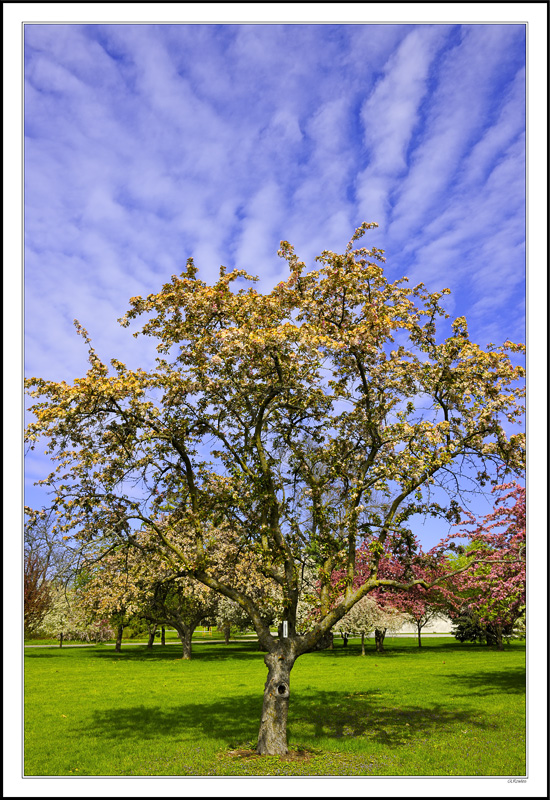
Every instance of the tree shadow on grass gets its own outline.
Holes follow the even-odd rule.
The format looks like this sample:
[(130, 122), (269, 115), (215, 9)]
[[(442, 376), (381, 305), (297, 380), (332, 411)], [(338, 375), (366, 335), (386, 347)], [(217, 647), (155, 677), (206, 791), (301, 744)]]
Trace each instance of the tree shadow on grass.
[[(291, 699), (289, 715), (289, 742), (314, 737), (335, 738), (364, 736), (393, 748), (407, 744), (413, 739), (452, 730), (457, 724), (486, 730), (495, 727), (476, 709), (456, 709), (450, 704), (391, 706), (375, 691), (350, 694), (337, 691), (309, 691)], [(214, 701), (189, 703), (170, 708), (140, 705), (93, 711), (92, 725), (94, 736), (106, 739), (149, 739), (191, 740), (206, 736), (225, 742), (228, 747), (235, 747), (256, 740), (262, 705), (262, 695), (221, 696)]]
[(56, 658), (59, 653), (59, 647), (55, 654), (53, 653), (29, 652), (27, 651), (24, 653), (25, 659), (31, 659)]
[[(366, 644), (365, 663), (370, 659), (381, 659), (390, 660), (396, 657), (406, 655), (421, 658), (430, 658), (437, 654), (443, 655), (447, 652), (470, 654), (475, 650), (487, 652), (486, 646), (459, 643), (455, 641), (433, 641), (420, 648), (405, 644), (397, 638), (387, 640), (384, 652), (378, 654), (371, 640)], [(171, 641), (164, 646), (157, 643), (149, 650), (145, 645), (123, 644), (121, 652), (117, 654), (112, 643), (88, 650), (94, 657), (109, 658), (114, 655), (138, 661), (153, 660), (163, 661), (182, 660), (182, 647), (180, 643)], [(193, 641), (192, 658), (207, 661), (246, 658), (262, 658), (265, 654), (259, 650), (257, 641), (239, 642), (231, 642), (227, 645), (217, 642), (199, 641)], [(331, 659), (354, 659), (361, 656), (361, 642), (350, 642), (345, 648), (337, 639), (334, 648), (316, 651), (314, 656)]]
[(197, 702), (166, 708), (142, 705), (94, 711), (92, 715), (92, 727), (95, 736), (107, 739), (142, 740), (150, 740), (168, 738), (172, 741), (179, 739), (192, 739), (196, 730), (196, 737), (209, 736), (226, 741), (228, 745), (235, 746), (256, 736), (262, 707), (262, 695), (254, 696), (237, 696), (206, 703)]
[(394, 747), (406, 744), (414, 738), (452, 730), (458, 724), (484, 730), (496, 727), (476, 709), (458, 709), (452, 704), (437, 703), (432, 705), (412, 704), (393, 706), (376, 690), (351, 694), (334, 691), (322, 691), (312, 692), (307, 700), (298, 699), (295, 709), (295, 718), (314, 730), (314, 735), (334, 738), (367, 736), (372, 740)]
[[(173, 661), (182, 660), (182, 644), (170, 644), (165, 646), (159, 645), (149, 649), (145, 645), (139, 646), (122, 647), (121, 652), (116, 652), (113, 646), (107, 650), (95, 650), (90, 653), (95, 657), (102, 658), (123, 658), (134, 661)], [(264, 653), (259, 651), (256, 643), (244, 643), (224, 645), (217, 647), (210, 645), (206, 647), (197, 646), (193, 643), (191, 660), (198, 660), (207, 662), (244, 659), (249, 660), (253, 657), (263, 659)]]
[[(449, 680), (453, 685), (452, 693), (456, 697), (481, 695), (485, 696), (495, 694), (525, 694), (526, 688), (526, 676), (524, 668), (517, 668), (506, 670), (463, 674), (459, 673), (445, 674), (444, 679)], [(464, 687), (466, 691), (461, 695), (456, 692), (456, 687)]]

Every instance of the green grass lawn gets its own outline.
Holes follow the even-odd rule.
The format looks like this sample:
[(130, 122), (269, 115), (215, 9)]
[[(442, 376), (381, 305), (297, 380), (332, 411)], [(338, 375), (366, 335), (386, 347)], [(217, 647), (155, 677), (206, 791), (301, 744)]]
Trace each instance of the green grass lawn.
[(376, 655), (372, 641), (364, 658), (355, 639), (345, 649), (338, 640), (334, 649), (301, 656), (292, 671), (288, 742), (294, 752), (288, 757), (257, 757), (246, 752), (255, 745), (267, 669), (254, 643), (217, 644), (197, 641), (191, 661), (181, 661), (178, 645), (133, 646), (116, 653), (111, 645), (76, 648), (38, 648), (25, 650), (25, 776), (323, 775), (420, 776), (520, 776), (525, 774), (525, 643), (513, 643), (501, 653), (483, 646), (460, 644), (451, 638), (429, 638), (419, 650), (414, 639), (389, 639), (386, 655)]

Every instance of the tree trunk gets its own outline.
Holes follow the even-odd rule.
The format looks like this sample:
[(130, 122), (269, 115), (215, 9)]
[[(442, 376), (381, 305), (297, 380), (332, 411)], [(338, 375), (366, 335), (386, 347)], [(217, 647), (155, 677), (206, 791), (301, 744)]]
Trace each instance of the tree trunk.
[(343, 645), (345, 648), (348, 644), (348, 639), (349, 635), (347, 633), (343, 633)]
[(63, 634), (61, 631), (59, 639), (59, 645), (60, 649), (62, 647), (63, 639)]
[(154, 642), (157, 626), (158, 625), (154, 624), (152, 630), (149, 630), (147, 647), (148, 649), (152, 649)]
[(226, 622), (223, 627), (224, 627), (224, 642), (227, 646), (228, 645), (230, 640), (230, 623)]
[(117, 635), (116, 640), (115, 649), (116, 653), (121, 651), (121, 647), (123, 631), (123, 625), (119, 625), (117, 628)]
[(419, 649), (422, 646), (421, 641), (421, 625), (417, 623), (418, 644)]
[(494, 627), (495, 631), (495, 635), (497, 650), (502, 651), (504, 650), (503, 639), (503, 632), (501, 624), (497, 623)]
[(362, 656), (365, 656), (365, 634), (363, 631), (361, 634), (361, 642)]
[(288, 752), (287, 739), (287, 722), (290, 691), (290, 674), (295, 658), (288, 653), (288, 648), (282, 648), (277, 652), (265, 654), (264, 661), (268, 669), (268, 674), (265, 686), (262, 713), (257, 746), (257, 752), (262, 755), (283, 755)]
[(177, 626), (176, 630), (182, 644), (182, 660), (190, 660), (192, 652), (192, 636), (196, 626)]
[(386, 632), (386, 629), (380, 629), (376, 628), (375, 631), (375, 639), (376, 651), (380, 653), (384, 652), (384, 648), (383, 644)]
[(161, 628), (161, 645), (165, 645), (166, 644), (165, 635), (165, 628), (163, 625)]

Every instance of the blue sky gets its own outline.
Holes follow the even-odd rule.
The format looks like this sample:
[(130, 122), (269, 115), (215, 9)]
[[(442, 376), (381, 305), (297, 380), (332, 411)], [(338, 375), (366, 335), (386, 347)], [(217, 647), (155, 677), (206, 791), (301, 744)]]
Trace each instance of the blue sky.
[[(25, 25), (25, 374), (70, 382), (87, 369), (86, 348), (71, 324), (75, 316), (87, 328), (100, 355), (136, 366), (153, 362), (154, 342), (134, 338), (117, 324), (131, 296), (155, 292), (193, 256), (203, 278), (215, 280), (220, 264), (244, 268), (259, 276), (266, 290), (286, 275), (286, 264), (276, 256), (280, 239), (290, 240), (307, 264), (325, 248), (341, 251), (361, 221), (379, 222), (367, 241), (386, 250), (388, 277), (424, 281), (431, 290), (450, 287), (449, 312), (468, 317), (471, 337), (480, 342), (525, 341), (525, 26), (492, 24), (300, 25), (31, 25)], [(27, 501), (43, 504), (43, 494), (29, 487), (48, 467), (38, 453), (26, 458)]]

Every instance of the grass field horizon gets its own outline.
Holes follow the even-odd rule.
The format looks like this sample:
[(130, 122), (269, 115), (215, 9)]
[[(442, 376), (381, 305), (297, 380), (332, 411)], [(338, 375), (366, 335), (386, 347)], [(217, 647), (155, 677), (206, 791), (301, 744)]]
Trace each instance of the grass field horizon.
[(220, 643), (195, 641), (192, 660), (183, 661), (175, 647), (135, 645), (117, 653), (110, 644), (78, 648), (45, 647), (25, 650), (25, 776), (220, 776), (273, 775), (470, 776), (520, 776), (525, 774), (525, 642), (512, 642), (502, 653), (482, 645), (459, 644), (452, 638), (427, 638), (420, 650), (414, 639), (392, 638), (384, 654), (377, 654), (371, 642), (363, 658), (357, 639), (344, 648), (338, 640), (334, 649), (308, 654), (298, 660), (292, 672), (288, 731), (289, 757), (257, 757), (252, 754), (258, 731), (266, 669), (255, 642)]

